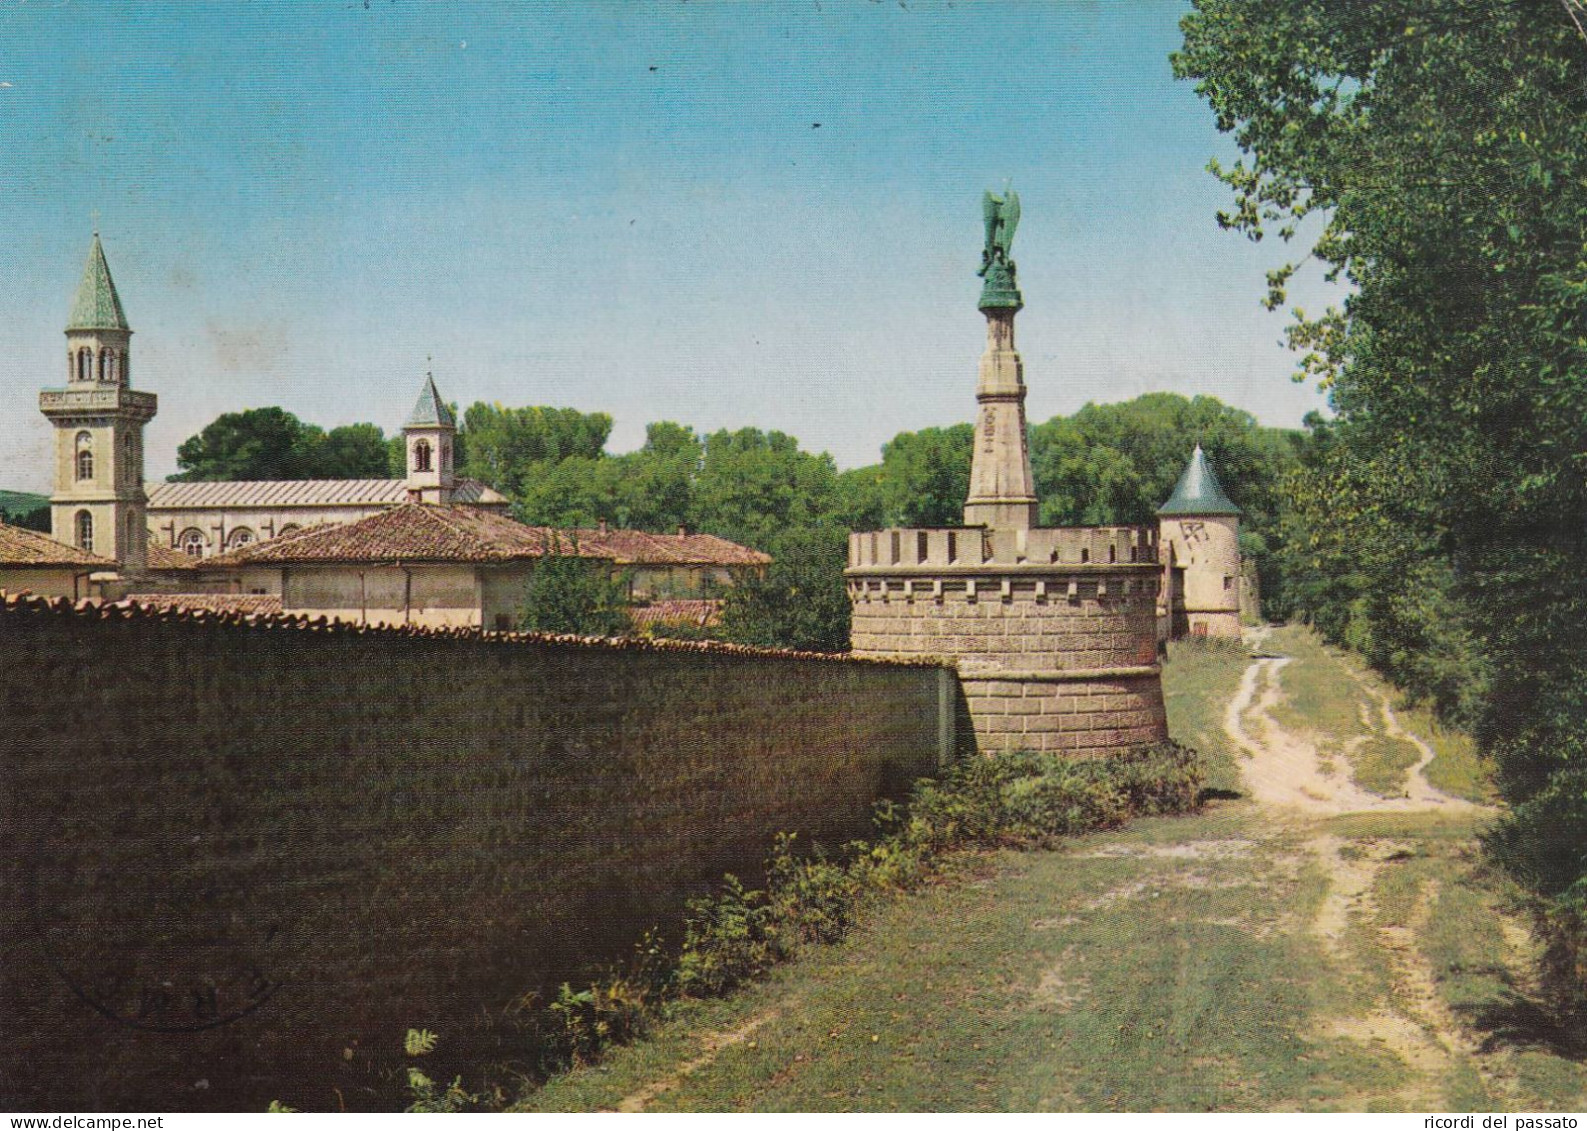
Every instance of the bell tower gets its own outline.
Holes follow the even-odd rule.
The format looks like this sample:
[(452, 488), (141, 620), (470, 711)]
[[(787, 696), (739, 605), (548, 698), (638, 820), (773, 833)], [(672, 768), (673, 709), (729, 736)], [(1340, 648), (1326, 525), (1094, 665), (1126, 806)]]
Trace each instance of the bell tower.
[(55, 427), (54, 489), (51, 498), (53, 539), (117, 560), (123, 571), (137, 573), (146, 568), (148, 533), (143, 474), (143, 427), (157, 412), (157, 398), (151, 393), (134, 391), (130, 386), (130, 330), (96, 231), (66, 326), (67, 376), (65, 388), (45, 389), (40, 394), (40, 410)]
[(414, 409), (403, 426), (407, 457), (406, 479), (409, 501), (417, 503), (445, 505), (451, 503), (455, 484), (454, 453), (456, 426), (452, 412), (440, 395), (431, 374), (427, 374), (426, 380)]

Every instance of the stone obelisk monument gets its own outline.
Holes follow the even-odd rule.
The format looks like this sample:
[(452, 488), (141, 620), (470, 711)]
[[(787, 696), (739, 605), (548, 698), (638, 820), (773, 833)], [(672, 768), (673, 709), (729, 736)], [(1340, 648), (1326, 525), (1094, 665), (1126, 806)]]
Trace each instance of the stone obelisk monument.
[(987, 322), (987, 348), (980, 362), (971, 482), (961, 527), (887, 530), (851, 534), (847, 575), (852, 611), (852, 648), (856, 655), (887, 659), (932, 658), (952, 662), (978, 751), (1026, 749), (1098, 757), (1163, 739), (1167, 730), (1155, 644), (1159, 579), (1157, 529), (1136, 526), (1040, 528), (1027, 443), (1022, 365), (1014, 343), (1013, 322), (1022, 302), (1009, 249), (1020, 212), (1017, 195), (984, 197), (986, 240), (979, 274), (985, 279), (978, 305)]
[(978, 412), (969, 492), (964, 510), (964, 525), (1026, 531), (1036, 524), (1037, 506), (1028, 451), (1023, 366), (1014, 341), (1014, 317), (1023, 306), (1010, 249), (1019, 217), (1019, 196), (1009, 190), (1001, 200), (988, 191), (982, 200), (987, 234), (980, 273), (985, 281), (978, 307), (987, 320), (987, 345), (980, 361), (977, 390)]

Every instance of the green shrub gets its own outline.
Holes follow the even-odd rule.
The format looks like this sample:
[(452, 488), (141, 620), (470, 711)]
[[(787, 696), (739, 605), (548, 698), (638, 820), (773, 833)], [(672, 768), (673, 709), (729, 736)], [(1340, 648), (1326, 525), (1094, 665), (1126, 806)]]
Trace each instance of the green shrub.
[(1587, 1019), (1587, 881), (1581, 881), (1561, 897), (1547, 903), (1539, 915), (1539, 932), (1545, 944), (1540, 964), (1544, 987), (1550, 1000), (1564, 1013), (1579, 1019)]
[[(480, 1104), (483, 1097), (464, 1090), (460, 1076), (455, 1078), (450, 1085), (440, 1086), (415, 1065), (409, 1065), (406, 1070), (409, 1090), (412, 1102), (405, 1110), (410, 1113), (455, 1113)], [(436, 1049), (440, 1037), (426, 1029), (409, 1029), (404, 1040), (404, 1052), (411, 1057), (426, 1056)]]

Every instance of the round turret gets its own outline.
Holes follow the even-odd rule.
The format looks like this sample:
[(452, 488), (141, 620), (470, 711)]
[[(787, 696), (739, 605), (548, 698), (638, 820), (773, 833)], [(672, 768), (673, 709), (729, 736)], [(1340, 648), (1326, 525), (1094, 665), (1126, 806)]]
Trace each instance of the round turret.
[(1173, 492), (1158, 512), (1164, 571), (1162, 615), (1167, 618), (1170, 636), (1193, 635), (1238, 637), (1240, 633), (1240, 590), (1239, 509), (1226, 495), (1199, 443)]

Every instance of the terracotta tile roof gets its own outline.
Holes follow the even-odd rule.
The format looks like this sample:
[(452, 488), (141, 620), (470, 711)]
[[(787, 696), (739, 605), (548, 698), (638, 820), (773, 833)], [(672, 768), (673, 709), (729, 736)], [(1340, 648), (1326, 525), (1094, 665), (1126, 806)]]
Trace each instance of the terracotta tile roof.
[(125, 600), (137, 605), (157, 609), (180, 609), (238, 613), (246, 615), (268, 614), (277, 615), (283, 611), (280, 597), (267, 595), (198, 593), (194, 594), (144, 593), (127, 595)]
[(713, 535), (696, 533), (658, 534), (629, 530), (580, 529), (572, 532), (581, 547), (597, 547), (620, 565), (711, 565), (734, 566), (765, 565), (772, 561), (769, 555)]
[(527, 526), (501, 514), (477, 508), (402, 505), (347, 524), (326, 524), (251, 545), (199, 562), (200, 569), (253, 565), (373, 562), (450, 562), (483, 563), (519, 561), (541, 558), (549, 551), (601, 558), (610, 556), (581, 542), (576, 545), (567, 535), (547, 528)]
[(11, 525), (0, 524), (0, 567), (72, 567), (90, 571), (116, 570), (117, 562), (57, 541), (44, 534)]
[(58, 616), (105, 620), (146, 621), (218, 626), (241, 633), (257, 631), (293, 631), (330, 634), (348, 634), (393, 639), (405, 637), (478, 643), (479, 647), (524, 647), (708, 654), (861, 665), (891, 668), (953, 668), (953, 662), (933, 657), (886, 659), (843, 653), (803, 652), (709, 641), (685, 641), (636, 637), (594, 638), (538, 633), (486, 633), (474, 628), (437, 628), (409, 625), (363, 625), (336, 621), (326, 616), (252, 614), (177, 607), (156, 608), (124, 602), (109, 604), (0, 591), (0, 619)]
[(151, 536), (147, 551), (147, 568), (157, 570), (170, 570), (175, 569), (190, 570), (196, 567), (198, 559), (181, 551), (166, 546), (155, 537)]
[(630, 616), (636, 627), (641, 628), (656, 624), (684, 624), (707, 628), (716, 626), (719, 622), (723, 601), (714, 599), (673, 599), (652, 602), (648, 605), (635, 607), (630, 610)]
[[(144, 485), (151, 510), (238, 507), (397, 506), (407, 502), (407, 483), (401, 479), (346, 480), (221, 481), (154, 483)], [(458, 480), (454, 494), (455, 503), (474, 505), (506, 505), (506, 497), (485, 485), (474, 480)]]

